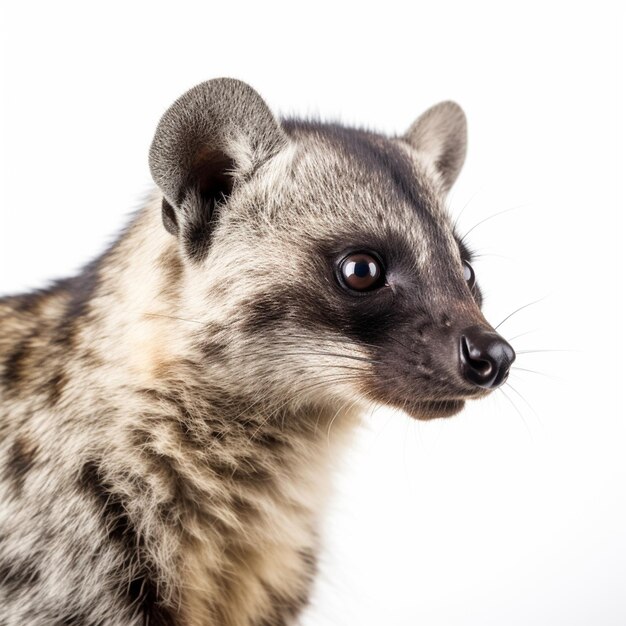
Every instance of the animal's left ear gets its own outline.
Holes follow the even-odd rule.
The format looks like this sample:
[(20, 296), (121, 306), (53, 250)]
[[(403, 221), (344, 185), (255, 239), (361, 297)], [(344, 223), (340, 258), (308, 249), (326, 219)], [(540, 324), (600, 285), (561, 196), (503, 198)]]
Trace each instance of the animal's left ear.
[(459, 174), (465, 159), (467, 143), (467, 127), (465, 114), (459, 105), (451, 101), (444, 101), (430, 108), (417, 119), (402, 138), (432, 163), (440, 178), (442, 190), (446, 192), (450, 189)]

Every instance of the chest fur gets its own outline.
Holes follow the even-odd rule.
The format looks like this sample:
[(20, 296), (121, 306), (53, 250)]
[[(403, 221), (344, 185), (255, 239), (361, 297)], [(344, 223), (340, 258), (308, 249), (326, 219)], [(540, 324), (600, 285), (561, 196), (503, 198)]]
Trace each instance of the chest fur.
[(291, 624), (308, 600), (315, 574), (318, 545), (318, 520), (324, 508), (328, 493), (328, 469), (321, 466), (318, 459), (302, 458), (285, 460), (277, 475), (265, 474), (257, 469), (256, 484), (233, 480), (229, 485), (227, 497), (205, 500), (206, 518), (198, 517), (196, 526), (187, 523), (185, 538), (181, 547), (182, 601), (188, 622), (193, 626), (207, 626), (214, 623), (230, 626), (246, 626), (250, 624)]
[[(267, 422), (263, 416), (248, 416), (242, 422), (188, 413), (171, 416), (159, 423), (149, 423), (140, 433), (134, 420), (128, 453), (136, 455), (134, 466), (151, 485), (149, 498), (137, 493), (138, 515), (149, 528), (151, 518), (158, 526), (151, 535), (160, 537), (156, 549), (163, 555), (166, 546), (175, 546), (169, 559), (160, 558), (178, 605), (177, 613), (183, 617), (181, 623), (193, 626), (247, 626), (259, 624), (291, 624), (307, 602), (315, 574), (318, 545), (318, 521), (325, 508), (334, 459), (352, 431), (356, 415), (348, 414), (333, 428), (331, 438), (322, 415), (289, 415), (286, 419), (299, 420), (303, 427), (290, 429), (281, 421)], [(169, 526), (163, 527), (163, 519), (171, 520)], [(304, 426), (307, 422), (317, 425), (311, 429)]]

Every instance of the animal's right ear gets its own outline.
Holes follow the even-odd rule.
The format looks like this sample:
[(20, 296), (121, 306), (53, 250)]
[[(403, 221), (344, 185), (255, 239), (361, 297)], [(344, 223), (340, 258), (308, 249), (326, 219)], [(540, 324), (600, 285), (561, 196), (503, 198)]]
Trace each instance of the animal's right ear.
[(287, 140), (285, 134), (261, 97), (249, 85), (234, 79), (220, 78), (201, 83), (184, 94), (168, 109), (159, 122), (149, 155), (149, 163), (152, 176), (164, 195), (162, 207), (163, 222), (169, 232), (179, 236), (188, 255), (196, 261), (202, 260), (208, 251), (216, 206), (226, 202), (235, 185), (266, 160), (278, 152)]
[(465, 159), (467, 144), (467, 125), (464, 112), (458, 104), (450, 101), (444, 101), (430, 108), (418, 118), (402, 138), (432, 163), (438, 176), (440, 186), (442, 191), (447, 193), (459, 174)]

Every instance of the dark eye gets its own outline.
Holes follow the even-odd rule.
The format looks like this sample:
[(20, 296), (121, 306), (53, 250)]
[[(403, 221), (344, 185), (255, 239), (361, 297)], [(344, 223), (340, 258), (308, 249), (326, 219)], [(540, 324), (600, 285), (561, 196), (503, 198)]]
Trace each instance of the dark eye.
[(471, 265), (467, 261), (463, 261), (464, 277), (470, 289), (473, 289), (475, 282), (475, 274), (473, 269)]
[(358, 252), (350, 254), (341, 261), (339, 268), (341, 275), (341, 280), (344, 285), (350, 289), (358, 291), (368, 291), (379, 287), (384, 284), (384, 271), (381, 262), (371, 254)]

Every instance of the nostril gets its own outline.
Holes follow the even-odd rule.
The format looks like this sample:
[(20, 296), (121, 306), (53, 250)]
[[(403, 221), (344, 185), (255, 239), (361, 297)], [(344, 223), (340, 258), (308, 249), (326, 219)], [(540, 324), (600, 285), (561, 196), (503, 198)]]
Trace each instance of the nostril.
[(499, 335), (493, 331), (478, 326), (465, 329), (460, 341), (460, 360), (461, 372), (465, 380), (476, 386), (489, 389), (494, 388), (502, 384), (508, 376), (511, 365), (515, 358), (515, 353), (509, 344)]
[(482, 376), (482, 377), (487, 378), (491, 375), (494, 369), (493, 365), (490, 362), (482, 360), (472, 360), (471, 363), (472, 368)]
[(492, 364), (487, 358), (476, 358), (472, 353), (476, 354), (476, 351), (471, 349), (468, 340), (465, 336), (461, 336), (461, 344), (462, 362), (464, 363), (481, 377), (489, 377), (494, 369)]

